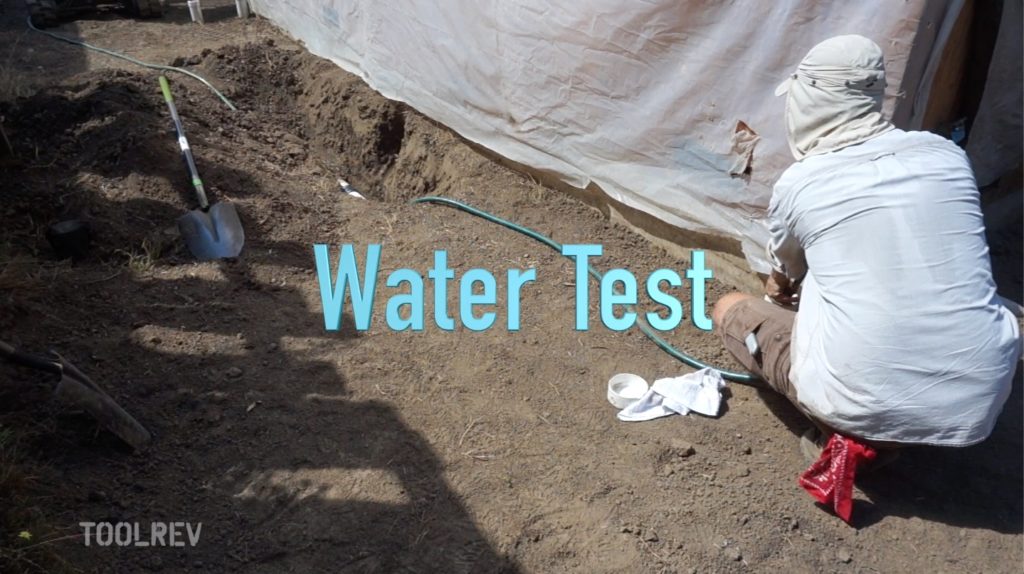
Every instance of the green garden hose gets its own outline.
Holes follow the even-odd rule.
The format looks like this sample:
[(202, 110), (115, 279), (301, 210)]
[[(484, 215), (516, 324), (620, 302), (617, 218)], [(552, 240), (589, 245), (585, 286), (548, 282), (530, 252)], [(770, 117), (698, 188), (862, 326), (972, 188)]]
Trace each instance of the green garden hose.
[(150, 69), (175, 72), (187, 75), (202, 83), (208, 88), (232, 111), (237, 111), (235, 105), (209, 82), (194, 72), (178, 67), (148, 63), (111, 50), (95, 46), (79, 40), (40, 29), (34, 26), (29, 18), (27, 22), (29, 28), (35, 31), (60, 41), (83, 47), (113, 57), (125, 60), (134, 64)]
[[(433, 196), (428, 196), (412, 200), (413, 204), (428, 203), (434, 203), (452, 207), (500, 225), (529, 237), (547, 246), (561, 254), (563, 245), (536, 231), (496, 216), (453, 199)], [(650, 326), (646, 324), (638, 313), (637, 325), (643, 334), (669, 355), (687, 365), (697, 369), (711, 368), (720, 372), (724, 379), (735, 382), (754, 385), (760, 378), (750, 374), (733, 372), (714, 367), (678, 350), (658, 335)], [(600, 282), (603, 275), (593, 266), (588, 264), (587, 268), (590, 275)]]

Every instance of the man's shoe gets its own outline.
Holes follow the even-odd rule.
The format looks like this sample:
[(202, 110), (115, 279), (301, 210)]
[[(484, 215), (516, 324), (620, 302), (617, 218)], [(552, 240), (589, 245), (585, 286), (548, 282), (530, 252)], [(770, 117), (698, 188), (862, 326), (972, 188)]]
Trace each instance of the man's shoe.
[[(801, 452), (808, 463), (812, 464), (818, 460), (830, 437), (816, 427), (811, 427), (802, 434), (800, 441)], [(894, 448), (885, 448), (881, 449), (875, 449), (876, 453), (874, 460), (865, 464), (859, 469), (859, 473), (867, 473), (877, 471), (898, 459), (901, 451)]]
[(800, 446), (803, 456), (808, 463), (812, 464), (818, 460), (821, 456), (822, 451), (827, 443), (828, 437), (825, 437), (821, 430), (813, 426), (802, 434), (800, 441)]

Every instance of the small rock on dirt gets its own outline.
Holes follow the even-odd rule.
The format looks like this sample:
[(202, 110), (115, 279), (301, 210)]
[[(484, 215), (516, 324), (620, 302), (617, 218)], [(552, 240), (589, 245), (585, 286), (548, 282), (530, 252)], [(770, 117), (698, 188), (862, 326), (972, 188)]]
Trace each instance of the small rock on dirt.
[(222, 410), (216, 407), (210, 406), (205, 409), (203, 414), (203, 418), (210, 423), (217, 423), (221, 421), (223, 417)]
[(242, 376), (243, 372), (241, 368), (237, 367), (231, 367), (225, 371), (228, 378), (238, 378)]
[(849, 549), (845, 548), (840, 548), (837, 552), (837, 558), (839, 562), (844, 563), (850, 563), (852, 560), (852, 555)]
[(737, 547), (727, 547), (724, 551), (724, 555), (730, 560), (735, 561), (742, 561), (742, 554)]
[(670, 446), (675, 455), (681, 458), (685, 458), (691, 456), (696, 453), (694, 446), (687, 441), (679, 439), (671, 439)]

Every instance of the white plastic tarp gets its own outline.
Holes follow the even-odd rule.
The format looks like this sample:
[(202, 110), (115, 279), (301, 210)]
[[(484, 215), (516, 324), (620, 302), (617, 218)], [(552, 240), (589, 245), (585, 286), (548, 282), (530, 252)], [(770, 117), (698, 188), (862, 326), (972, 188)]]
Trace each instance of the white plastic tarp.
[(763, 247), (766, 237), (761, 219), (774, 181), (791, 161), (782, 120), (783, 103), (772, 91), (814, 44), (835, 34), (858, 33), (874, 39), (886, 51), (889, 85), (886, 109), (911, 128), (926, 93), (918, 90), (943, 45), (942, 33), (959, 11), (962, 1), (908, 1), (742, 0), (711, 2), (692, 0), (590, 0), (564, 3), (532, 0), (250, 0), (254, 10), (303, 42), (313, 52), (358, 75), (386, 97), (403, 101), (462, 135), (512, 160), (552, 173), (578, 188), (595, 182), (609, 196), (677, 227), (737, 239), (753, 268), (764, 271)]

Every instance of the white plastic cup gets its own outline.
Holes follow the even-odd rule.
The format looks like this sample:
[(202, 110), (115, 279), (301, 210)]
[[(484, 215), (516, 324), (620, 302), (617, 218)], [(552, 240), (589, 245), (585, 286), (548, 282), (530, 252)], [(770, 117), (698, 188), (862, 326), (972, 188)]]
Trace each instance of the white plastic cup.
[(248, 0), (236, 0), (236, 6), (238, 17), (244, 19), (250, 17), (250, 12)]
[(641, 377), (637, 375), (628, 373), (621, 373), (613, 376), (608, 382), (607, 397), (610, 403), (617, 408), (624, 409), (628, 407), (643, 397), (649, 389), (648, 383)]
[(202, 11), (199, 0), (188, 0), (187, 3), (192, 21), (200, 24), (204, 23)]

